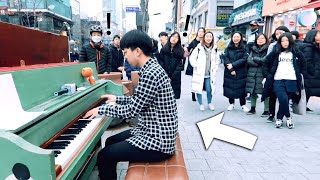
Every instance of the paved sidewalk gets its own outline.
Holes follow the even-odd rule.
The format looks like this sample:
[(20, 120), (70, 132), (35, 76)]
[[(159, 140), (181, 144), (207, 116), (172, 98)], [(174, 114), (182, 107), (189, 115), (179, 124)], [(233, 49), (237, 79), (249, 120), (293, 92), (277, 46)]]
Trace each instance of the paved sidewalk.
[[(177, 101), (178, 105), (179, 121), (179, 131), (184, 152), (184, 156), (190, 180), (220, 180), (230, 179), (257, 180), (292, 179), (303, 180), (305, 179), (320, 180), (320, 98), (311, 98), (309, 107), (316, 112), (313, 114), (308, 114), (304, 116), (293, 115), (293, 120), (295, 124), (295, 128), (290, 130), (285, 125), (280, 129), (275, 128), (273, 123), (268, 123), (265, 118), (259, 117), (263, 110), (263, 103), (257, 103), (257, 114), (253, 115), (246, 115), (241, 109), (237, 99), (234, 111), (227, 111), (228, 101), (223, 95), (222, 83), (223, 81), (223, 65), (219, 69), (216, 89), (216, 93), (213, 98), (216, 110), (211, 112), (207, 106), (205, 111), (200, 111), (197, 103), (191, 101), (190, 85), (191, 87), (191, 76), (182, 75), (182, 92), (181, 99)], [(225, 115), (222, 123), (252, 133), (258, 137), (257, 143), (252, 151), (246, 149), (241, 147), (218, 140), (214, 140), (208, 150), (205, 149), (200, 133), (195, 123), (219, 113), (225, 110)], [(119, 179), (123, 179), (125, 175), (128, 163), (119, 163), (118, 168)], [(111, 133), (115, 133), (122, 130), (113, 130), (105, 133), (106, 136)], [(90, 179), (97, 179), (96, 170)], [(206, 97), (204, 92), (204, 102), (206, 102)], [(247, 103), (247, 107), (250, 108), (250, 103)]]

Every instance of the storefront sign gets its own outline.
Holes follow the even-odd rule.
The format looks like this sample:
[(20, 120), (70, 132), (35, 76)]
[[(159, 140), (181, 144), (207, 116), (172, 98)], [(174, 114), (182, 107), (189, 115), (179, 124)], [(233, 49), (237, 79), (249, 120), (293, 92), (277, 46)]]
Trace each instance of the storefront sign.
[(230, 15), (232, 14), (233, 8), (232, 6), (218, 6), (217, 9), (217, 21), (216, 26), (221, 27), (227, 27), (228, 25)]
[(262, 8), (263, 4), (262, 0), (260, 1), (252, 1), (249, 3), (235, 9), (231, 16), (230, 17), (229, 23), (231, 26), (235, 26), (241, 24), (247, 23), (253, 20), (262, 19)]
[(257, 14), (257, 10), (255, 9), (251, 9), (247, 11), (236, 15), (234, 19), (234, 22), (244, 20), (242, 19), (246, 19), (256, 15)]
[(288, 11), (290, 9), (294, 9), (302, 7), (306, 5), (311, 1), (309, 0), (263, 0), (263, 10), (262, 14), (263, 16), (267, 16), (280, 13), (284, 11)]

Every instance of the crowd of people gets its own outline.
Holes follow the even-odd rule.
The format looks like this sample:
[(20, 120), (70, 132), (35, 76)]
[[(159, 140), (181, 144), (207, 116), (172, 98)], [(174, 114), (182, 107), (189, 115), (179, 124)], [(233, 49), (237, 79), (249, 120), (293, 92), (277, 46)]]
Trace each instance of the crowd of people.
[[(133, 96), (129, 97), (106, 95), (108, 102), (117, 102), (117, 106), (106, 104), (87, 112), (86, 117), (94, 117), (101, 113), (113, 117), (129, 119), (138, 115), (139, 123), (134, 129), (109, 138), (106, 142), (106, 147), (99, 153), (98, 162), (100, 177), (104, 176), (102, 171), (115, 177), (115, 164), (119, 161), (127, 160), (140, 161), (156, 161), (169, 158), (172, 154), (177, 131), (177, 109), (175, 99), (180, 99), (181, 93), (181, 77), (187, 60), (185, 75), (192, 75), (191, 89), (192, 101), (198, 101), (200, 111), (205, 111), (202, 94), (205, 90), (209, 110), (215, 110), (213, 95), (215, 94), (217, 73), (220, 63), (224, 64), (223, 95), (229, 100), (228, 112), (235, 109), (235, 100), (239, 99), (242, 110), (248, 115), (256, 114), (256, 106), (259, 94), (264, 104), (264, 109), (261, 116), (274, 123), (277, 128), (282, 127), (284, 116), (288, 129), (294, 128), (294, 124), (290, 108), (290, 103), (300, 103), (302, 87), (305, 87), (307, 103), (311, 96), (320, 96), (320, 32), (316, 30), (310, 30), (303, 41), (298, 39), (299, 35), (296, 31), (290, 32), (287, 27), (281, 26), (275, 29), (270, 39), (264, 34), (258, 32), (257, 24), (254, 20), (250, 25), (252, 32), (246, 43), (241, 32), (235, 31), (231, 34), (231, 40), (219, 60), (215, 40), (214, 34), (204, 28), (199, 28), (195, 38), (188, 46), (182, 46), (179, 32), (174, 32), (169, 36), (165, 31), (159, 34), (160, 43), (138, 30), (131, 31), (124, 35), (123, 39), (116, 34), (113, 39), (113, 44), (108, 47), (102, 43), (102, 27), (95, 25), (90, 30), (91, 39), (90, 43), (83, 46), (80, 55), (80, 62), (95, 62), (99, 74), (105, 73), (126, 71), (130, 80), (130, 71), (139, 71), (140, 79), (137, 89)], [(129, 150), (137, 154), (135, 158), (125, 156), (118, 149)], [(250, 94), (251, 108), (246, 107), (246, 98)], [(276, 103), (277, 99), (280, 104), (276, 115)], [(169, 132), (162, 132), (162, 128), (172, 130)], [(150, 153), (149, 157), (143, 157), (143, 153)], [(162, 142), (158, 139), (165, 138), (167, 142)], [(306, 105), (306, 111), (313, 112)], [(107, 162), (102, 159), (112, 160)], [(304, 78), (304, 86), (301, 85)], [(153, 158), (155, 154), (159, 158)]]
[[(222, 61), (225, 67), (224, 71), (223, 94), (228, 100), (230, 105), (226, 108), (229, 112), (235, 108), (235, 99), (239, 99), (240, 105), (242, 110), (249, 115), (256, 114), (256, 106), (259, 94), (264, 104), (264, 110), (260, 116), (267, 117), (267, 121), (276, 122), (276, 127), (281, 127), (284, 115), (288, 126), (291, 129), (294, 125), (290, 111), (290, 102), (295, 103), (299, 102), (301, 94), (301, 81), (304, 77), (306, 96), (307, 94), (307, 102), (311, 96), (320, 96), (320, 53), (319, 49), (320, 37), (319, 31), (315, 30), (308, 32), (304, 41), (299, 39), (299, 32), (295, 31), (290, 32), (288, 28), (284, 26), (280, 26), (276, 28), (270, 39), (266, 34), (259, 33), (259, 25), (255, 20), (250, 23), (251, 34), (246, 42), (241, 32), (236, 31), (231, 34), (231, 40), (221, 56), (221, 60), (218, 58), (217, 49), (215, 45), (215, 38), (213, 32), (207, 32), (204, 27), (199, 28), (193, 41), (188, 46), (182, 45), (180, 34), (176, 31), (169, 36), (166, 32), (159, 33), (159, 42), (151, 37), (152, 45), (152, 49), (150, 57), (156, 59), (168, 75), (176, 99), (179, 99), (181, 94), (181, 76), (185, 66), (186, 58), (187, 64), (185, 74), (192, 76), (191, 89), (192, 101), (198, 101), (200, 111), (206, 110), (203, 102), (202, 93), (206, 91), (208, 107), (211, 111), (215, 109), (213, 99), (213, 95), (215, 91), (215, 85), (218, 67), (222, 59)], [(121, 36), (115, 35), (113, 39), (113, 43), (108, 47), (104, 46), (102, 42), (102, 29), (100, 25), (91, 26), (90, 34), (92, 39), (90, 43), (83, 46), (80, 55), (80, 62), (96, 62), (97, 69), (98, 73), (120, 72), (125, 71), (129, 81), (131, 78), (131, 71), (139, 71), (141, 67), (135, 67), (131, 65), (123, 55), (120, 45)], [(246, 98), (250, 95), (251, 108), (246, 107)], [(277, 99), (279, 102), (279, 109), (277, 113), (275, 112)], [(306, 106), (306, 111), (311, 112), (313, 111)]]

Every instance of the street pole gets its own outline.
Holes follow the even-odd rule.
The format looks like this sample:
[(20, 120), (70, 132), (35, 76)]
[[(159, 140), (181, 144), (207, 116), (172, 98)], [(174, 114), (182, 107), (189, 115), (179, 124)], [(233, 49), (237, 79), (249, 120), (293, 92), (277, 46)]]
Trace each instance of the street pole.
[(181, 12), (181, 0), (177, 0), (177, 22), (176, 20), (177, 26), (177, 32), (181, 33), (180, 32), (180, 26)]

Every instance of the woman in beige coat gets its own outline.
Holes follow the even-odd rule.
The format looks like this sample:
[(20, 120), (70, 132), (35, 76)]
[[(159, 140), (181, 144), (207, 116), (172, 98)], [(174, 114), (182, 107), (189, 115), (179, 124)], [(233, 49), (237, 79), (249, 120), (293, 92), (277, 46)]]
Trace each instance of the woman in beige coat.
[(214, 110), (214, 106), (212, 102), (212, 95), (214, 94), (215, 90), (216, 75), (217, 73), (219, 62), (216, 51), (214, 47), (214, 36), (212, 32), (206, 32), (203, 39), (197, 46), (193, 51), (189, 59), (194, 71), (193, 70), (192, 85), (192, 92), (196, 92), (198, 102), (200, 106), (201, 111), (205, 110), (202, 100), (202, 92), (204, 87), (207, 94), (207, 99), (208, 105), (210, 110)]

